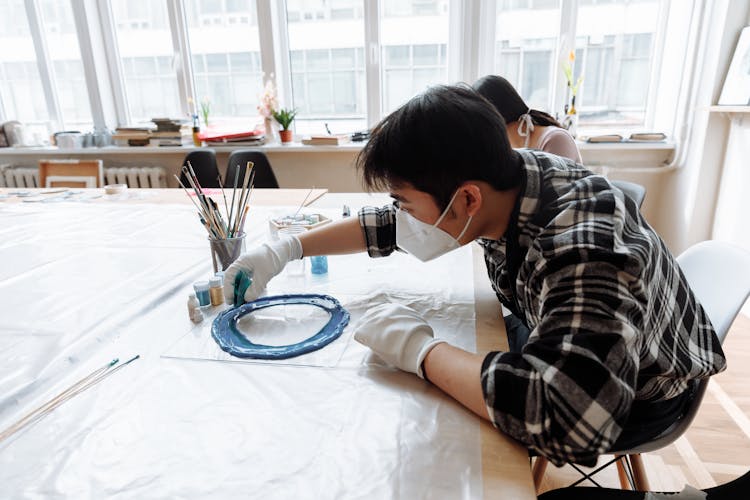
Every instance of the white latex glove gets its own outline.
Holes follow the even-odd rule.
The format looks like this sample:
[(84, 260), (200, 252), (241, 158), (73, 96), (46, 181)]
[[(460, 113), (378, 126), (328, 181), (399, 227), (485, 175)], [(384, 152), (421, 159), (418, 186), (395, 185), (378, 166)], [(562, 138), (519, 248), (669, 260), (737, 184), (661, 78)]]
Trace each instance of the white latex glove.
[(228, 304), (233, 304), (234, 286), (235, 277), (240, 269), (252, 276), (252, 283), (243, 296), (246, 303), (258, 298), (272, 278), (281, 272), (288, 262), (302, 258), (302, 247), (299, 240), (295, 235), (282, 237), (279, 241), (264, 244), (242, 255), (225, 270), (223, 287), (225, 299)]
[(402, 370), (414, 373), (423, 379), (422, 363), (429, 352), (438, 344), (445, 341), (434, 338), (433, 330), (417, 312), (409, 307), (398, 304), (386, 303), (374, 307), (368, 310), (354, 328), (354, 338), (359, 342), (369, 347), (386, 362)]

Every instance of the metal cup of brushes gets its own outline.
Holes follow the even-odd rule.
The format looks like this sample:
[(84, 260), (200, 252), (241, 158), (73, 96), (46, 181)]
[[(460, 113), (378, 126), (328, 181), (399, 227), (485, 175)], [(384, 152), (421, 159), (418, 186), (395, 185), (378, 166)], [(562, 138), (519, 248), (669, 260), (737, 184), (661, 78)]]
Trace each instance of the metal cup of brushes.
[(210, 236), (209, 237), (213, 268), (214, 273), (225, 270), (245, 251), (245, 234), (241, 233), (235, 237), (231, 237), (223, 239), (216, 239)]
[(201, 224), (207, 229), (214, 272), (222, 271), (229, 267), (245, 250), (245, 236), (244, 227), (249, 208), (248, 202), (253, 190), (254, 170), (254, 162), (247, 162), (243, 177), (242, 183), (239, 185), (240, 168), (235, 169), (235, 177), (231, 195), (231, 202), (227, 197), (220, 176), (218, 180), (225, 211), (223, 215), (218, 203), (205, 193), (199, 183), (192, 166), (188, 160), (187, 166), (183, 166), (182, 172), (192, 188), (192, 192), (183, 184), (179, 177), (174, 176), (198, 210), (198, 214)]

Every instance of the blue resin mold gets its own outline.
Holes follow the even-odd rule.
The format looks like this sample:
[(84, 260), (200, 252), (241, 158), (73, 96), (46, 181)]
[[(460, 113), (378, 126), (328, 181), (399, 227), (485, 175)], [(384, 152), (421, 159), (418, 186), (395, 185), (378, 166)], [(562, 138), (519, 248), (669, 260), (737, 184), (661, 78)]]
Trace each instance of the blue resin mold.
[[(290, 358), (313, 352), (327, 345), (340, 336), (350, 319), (350, 313), (334, 298), (326, 295), (308, 294), (294, 294), (267, 297), (263, 297), (235, 308), (224, 311), (217, 316), (212, 325), (211, 332), (212, 336), (222, 350), (235, 357), (271, 360), (277, 360)], [(272, 346), (252, 343), (237, 327), (238, 319), (257, 310), (280, 305), (310, 305), (319, 307), (330, 314), (330, 319), (318, 333), (303, 341), (293, 344), (282, 346)]]

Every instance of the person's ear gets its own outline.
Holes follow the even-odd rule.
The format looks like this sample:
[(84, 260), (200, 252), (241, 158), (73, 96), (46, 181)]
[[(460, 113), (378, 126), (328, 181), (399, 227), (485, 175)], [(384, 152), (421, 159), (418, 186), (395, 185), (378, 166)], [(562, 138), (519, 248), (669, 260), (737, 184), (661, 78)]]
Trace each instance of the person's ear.
[(474, 216), (480, 209), (482, 202), (482, 194), (478, 185), (471, 183), (467, 183), (461, 186), (461, 191), (459, 195), (461, 199), (461, 208), (464, 213), (469, 216)]

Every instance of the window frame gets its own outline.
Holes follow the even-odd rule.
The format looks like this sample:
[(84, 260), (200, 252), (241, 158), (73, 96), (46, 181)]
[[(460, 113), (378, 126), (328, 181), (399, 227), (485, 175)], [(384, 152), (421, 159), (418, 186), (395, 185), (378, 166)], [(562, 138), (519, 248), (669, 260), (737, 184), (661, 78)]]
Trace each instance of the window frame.
[[(94, 70), (85, 70), (85, 77), (90, 96), (94, 126), (111, 128), (132, 123), (124, 83), (124, 74), (115, 37), (111, 0), (81, 0), (79, 8), (72, 8), (80, 43), (103, 47), (102, 54), (82, 54), (84, 66), (95, 65)], [(447, 73), (449, 81), (463, 81), (469, 83), (493, 71), (496, 52), (496, 10), (498, 0), (450, 0), (448, 5), (449, 29), (447, 52)], [(281, 103), (292, 97), (292, 74), (290, 65), (286, 0), (256, 0), (261, 66), (265, 81), (273, 77)], [(365, 111), (367, 127), (371, 127), (383, 117), (384, 95), (382, 47), (380, 35), (380, 15), (383, 8), (382, 0), (363, 0), (364, 44)], [(196, 111), (188, 108), (190, 99), (195, 102), (195, 84), (185, 8), (181, 0), (159, 0), (166, 2), (173, 47), (182, 116), (189, 116)], [(23, 0), (34, 46), (49, 119), (58, 130), (64, 126), (54, 78), (54, 69), (48, 53), (39, 10), (39, 0)], [(650, 128), (657, 121), (660, 67), (667, 38), (668, 18), (672, 0), (659, 0), (659, 16), (649, 71), (649, 82), (643, 127)], [(556, 45), (557, 55), (554, 67), (558, 69), (574, 46), (579, 0), (560, 0), (560, 28)], [(567, 89), (561, 70), (552, 72), (553, 81), (549, 109), (563, 110)], [(5, 114), (0, 95), (0, 117)], [(676, 114), (671, 119), (674, 129), (677, 121)], [(80, 40), (81, 32), (86, 33), (86, 40)]]

